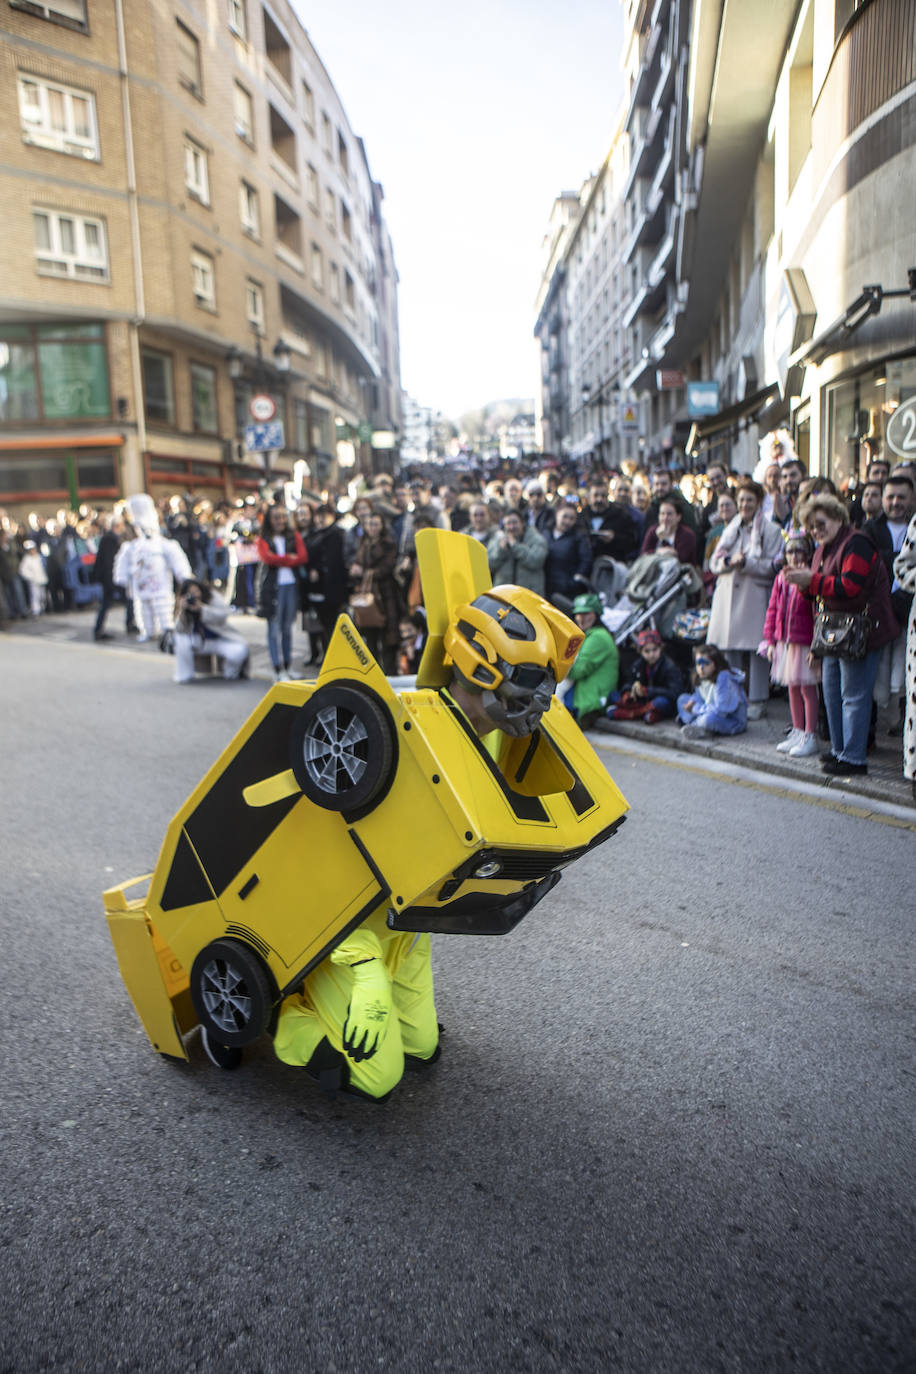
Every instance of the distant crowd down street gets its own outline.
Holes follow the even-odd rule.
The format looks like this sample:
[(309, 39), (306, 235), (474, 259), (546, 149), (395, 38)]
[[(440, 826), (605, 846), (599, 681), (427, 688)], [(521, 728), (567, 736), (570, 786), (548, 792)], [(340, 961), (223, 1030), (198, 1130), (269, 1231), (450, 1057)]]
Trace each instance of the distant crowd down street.
[(54, 519), (34, 513), (21, 523), (0, 512), (0, 615), (4, 629), (13, 621), (90, 607), (98, 643), (114, 639), (108, 619), (123, 617), (123, 632), (173, 651), (176, 683), (218, 666), (227, 679), (247, 673), (248, 646), (231, 624), (231, 613), (261, 615), (276, 680), (298, 675), (291, 646), (297, 622), (309, 646), (303, 667), (319, 665), (338, 614), (347, 610), (387, 674), (411, 675), (417, 667), (427, 631), (414, 542), (418, 529), (451, 528), (485, 544), (494, 583), (527, 586), (576, 618), (586, 638), (565, 688), (565, 702), (586, 729), (599, 718), (651, 722), (677, 716), (687, 737), (739, 733), (765, 713), (771, 693), (788, 693), (793, 728), (777, 748), (837, 776), (866, 773), (877, 730), (901, 737), (903, 773), (916, 784), (916, 467), (872, 462), (865, 483), (853, 492), (838, 491), (827, 477), (809, 477), (784, 430), (766, 436), (754, 475), (736, 476), (719, 463), (700, 474), (660, 466), (648, 471), (626, 463), (620, 472), (547, 460), (431, 465), (291, 498), (287, 487), (235, 502), (198, 500), (187, 494), (130, 498), (108, 510), (58, 511)]

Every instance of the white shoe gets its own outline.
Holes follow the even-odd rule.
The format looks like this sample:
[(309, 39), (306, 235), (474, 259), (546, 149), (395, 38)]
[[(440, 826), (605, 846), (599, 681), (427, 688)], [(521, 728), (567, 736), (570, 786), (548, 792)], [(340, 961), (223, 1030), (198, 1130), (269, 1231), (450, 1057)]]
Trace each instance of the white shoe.
[(805, 736), (803, 731), (793, 727), (787, 737), (780, 743), (776, 747), (777, 751), (783, 753), (790, 753), (802, 740)]
[(149, 642), (150, 636), (142, 632), (137, 635), (135, 642), (138, 643), (142, 643)]
[(286, 682), (291, 680), (289, 672), (284, 669), (276, 672), (275, 677), (275, 682)]
[(816, 734), (802, 734), (800, 740), (788, 751), (790, 756), (798, 758), (809, 757), (818, 753), (820, 748)]

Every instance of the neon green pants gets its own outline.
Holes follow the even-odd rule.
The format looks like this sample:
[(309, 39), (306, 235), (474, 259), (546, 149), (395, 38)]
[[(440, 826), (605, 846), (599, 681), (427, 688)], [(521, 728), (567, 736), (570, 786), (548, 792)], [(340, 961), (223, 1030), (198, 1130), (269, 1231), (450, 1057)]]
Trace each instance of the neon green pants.
[(403, 1075), (405, 1054), (421, 1059), (431, 1059), (438, 1045), (438, 1027), (434, 1002), (430, 936), (388, 931), (383, 911), (370, 916), (365, 924), (377, 934), (391, 979), (395, 1016), (391, 1016), (386, 1037), (371, 1059), (355, 1062), (343, 1051), (342, 1038), (353, 981), (351, 970), (326, 958), (306, 977), (302, 991), (286, 998), (281, 1006), (274, 1046), (278, 1059), (288, 1064), (306, 1068), (324, 1038), (346, 1059), (351, 1086), (373, 1097), (383, 1097), (395, 1087)]

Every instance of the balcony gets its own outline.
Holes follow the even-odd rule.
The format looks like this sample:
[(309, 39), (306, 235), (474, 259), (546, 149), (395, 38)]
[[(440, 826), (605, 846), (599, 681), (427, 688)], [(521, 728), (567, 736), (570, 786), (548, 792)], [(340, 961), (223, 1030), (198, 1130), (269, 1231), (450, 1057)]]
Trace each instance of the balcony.
[(634, 78), (625, 126), (627, 132), (631, 131), (631, 125), (638, 108), (645, 106), (650, 102), (652, 90), (656, 80), (656, 73), (654, 69), (654, 61), (659, 49), (662, 33), (661, 25), (656, 25), (651, 29), (641, 55), (639, 68)]
[(638, 196), (633, 228), (624, 246), (624, 260), (629, 263), (637, 249), (642, 246), (654, 246), (658, 244), (664, 232), (665, 218), (665, 199), (661, 192), (652, 192), (645, 183), (638, 183), (646, 189)]
[(647, 177), (653, 168), (656, 151), (657, 135), (662, 122), (662, 113), (656, 110), (641, 109), (631, 131), (631, 152), (629, 172), (624, 189), (624, 197), (628, 196), (637, 179)]
[(672, 39), (667, 41), (662, 51), (661, 67), (657, 83), (650, 98), (650, 106), (654, 109), (661, 109), (670, 99), (673, 91), (675, 66), (674, 55), (673, 30)]

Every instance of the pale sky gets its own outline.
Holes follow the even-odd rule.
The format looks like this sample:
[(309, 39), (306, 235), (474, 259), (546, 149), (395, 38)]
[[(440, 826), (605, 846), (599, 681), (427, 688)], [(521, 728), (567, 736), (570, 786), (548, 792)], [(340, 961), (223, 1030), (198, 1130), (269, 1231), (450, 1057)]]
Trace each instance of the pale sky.
[(541, 271), (541, 247), (554, 197), (565, 189), (575, 190), (606, 156), (621, 95), (622, 8), (619, 0), (468, 0), (452, 5), (439, 0), (345, 0), (292, 0), (343, 102), (353, 131), (364, 139), (373, 177), (385, 187), (384, 208), (398, 267), (402, 384), (421, 403), (453, 416), (503, 397), (533, 398), (538, 382), (533, 308)]

